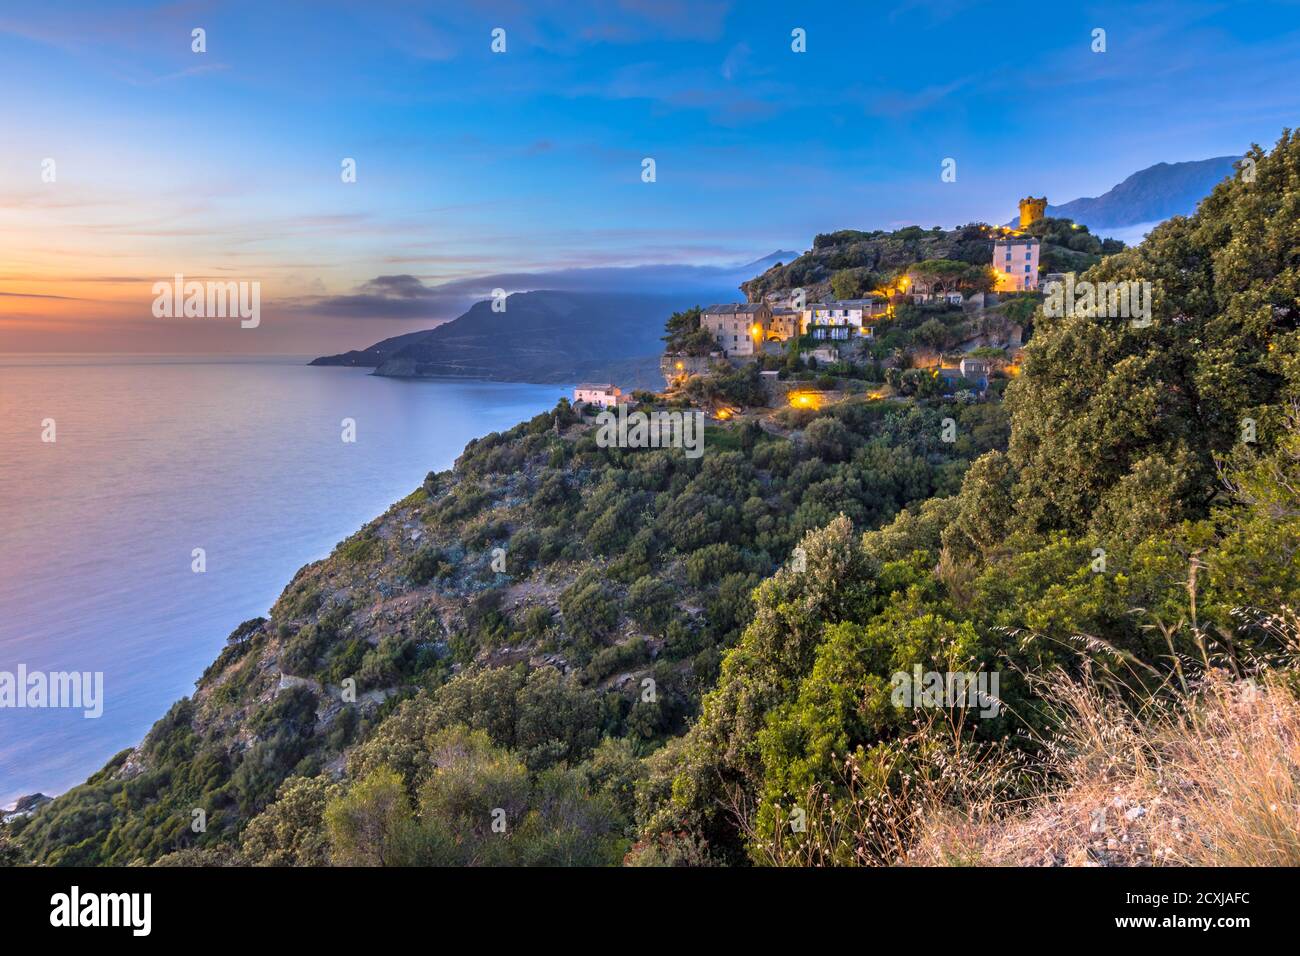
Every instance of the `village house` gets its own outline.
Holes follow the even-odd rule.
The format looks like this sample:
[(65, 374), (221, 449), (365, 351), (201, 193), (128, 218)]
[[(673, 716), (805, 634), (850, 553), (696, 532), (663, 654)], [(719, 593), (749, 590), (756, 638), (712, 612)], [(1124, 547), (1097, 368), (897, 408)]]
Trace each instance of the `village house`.
[(874, 337), (874, 323), (888, 313), (887, 302), (874, 298), (847, 300), (833, 300), (809, 305), (803, 314), (802, 332), (820, 340), (847, 340), (854, 336)]
[(726, 356), (752, 356), (760, 352), (771, 334), (773, 313), (766, 303), (736, 303), (713, 305), (704, 310), (700, 320), (701, 328), (706, 329)]
[(574, 391), (574, 402), (607, 408), (615, 406), (625, 397), (622, 390), (612, 384), (579, 384)]
[(769, 339), (785, 341), (800, 334), (803, 323), (803, 310), (785, 307), (777, 307), (772, 309), (772, 315), (769, 335)]
[(959, 368), (962, 377), (968, 381), (978, 385), (980, 391), (986, 390), (988, 386), (988, 380), (991, 367), (989, 360), (974, 358), (963, 358), (959, 364)]
[(914, 304), (919, 305), (930, 303), (942, 303), (961, 306), (965, 300), (963, 293), (954, 289), (950, 291), (932, 292), (913, 292), (912, 299)]
[(964, 380), (974, 386), (976, 390), (982, 393), (987, 390), (991, 365), (987, 360), (967, 357), (961, 360), (957, 367), (941, 367), (936, 370), (939, 377), (949, 386), (953, 385), (959, 381)]
[(1008, 238), (995, 240), (993, 250), (992, 265), (998, 276), (997, 292), (1010, 292), (1036, 291), (1039, 286), (1039, 240), (1032, 236), (1013, 236)]
[(932, 272), (914, 268), (906, 273), (899, 284), (901, 289), (907, 290), (914, 304), (943, 303), (958, 305), (963, 304), (965, 297), (961, 289), (963, 278), (960, 273), (945, 271)]

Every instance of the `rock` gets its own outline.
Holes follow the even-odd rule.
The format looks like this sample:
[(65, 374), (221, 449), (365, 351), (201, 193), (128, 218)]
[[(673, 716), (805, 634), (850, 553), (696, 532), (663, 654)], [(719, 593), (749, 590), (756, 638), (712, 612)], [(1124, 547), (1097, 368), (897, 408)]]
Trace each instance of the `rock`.
[(317, 693), (321, 691), (321, 686), (317, 681), (292, 675), (281, 672), (279, 683), (276, 693), (287, 690), (291, 688), (305, 686)]
[(27, 816), (40, 807), (52, 801), (52, 797), (39, 792), (18, 798), (11, 810), (0, 812), (0, 822), (7, 822)]

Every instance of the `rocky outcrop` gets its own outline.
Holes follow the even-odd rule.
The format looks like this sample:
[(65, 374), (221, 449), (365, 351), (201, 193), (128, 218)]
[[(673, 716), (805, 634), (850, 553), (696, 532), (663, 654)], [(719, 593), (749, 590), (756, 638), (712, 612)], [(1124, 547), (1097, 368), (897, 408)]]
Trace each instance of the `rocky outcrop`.
[(21, 797), (17, 800), (11, 809), (0, 812), (0, 823), (6, 823), (11, 820), (27, 816), (40, 807), (52, 801), (52, 797), (39, 792), (34, 794)]

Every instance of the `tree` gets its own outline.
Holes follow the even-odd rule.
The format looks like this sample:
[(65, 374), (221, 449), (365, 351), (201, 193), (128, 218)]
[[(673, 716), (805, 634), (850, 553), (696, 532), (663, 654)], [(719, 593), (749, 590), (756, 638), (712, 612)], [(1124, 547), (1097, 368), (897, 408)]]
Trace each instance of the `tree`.
[(828, 462), (845, 461), (852, 451), (852, 436), (843, 423), (836, 418), (824, 416), (816, 419), (804, 430), (804, 438), (810, 452)]
[(670, 800), (660, 806), (647, 827), (651, 834), (688, 827), (725, 853), (740, 854), (743, 841), (723, 808), (732, 786), (753, 794), (761, 786), (762, 764), (754, 739), (767, 711), (785, 699), (797, 680), (809, 671), (826, 626), (840, 620), (868, 618), (877, 604), (873, 581), (877, 566), (863, 551), (848, 519), (841, 516), (821, 531), (810, 533), (802, 539), (803, 569), (783, 568), (760, 585), (755, 596), (755, 615), (738, 645), (726, 654), (717, 686), (704, 700), (700, 718), (686, 736)]
[(839, 300), (856, 299), (864, 296), (882, 285), (883, 277), (877, 273), (863, 267), (855, 267), (837, 271), (831, 275), (831, 287), (834, 297)]
[(951, 334), (947, 326), (936, 318), (931, 318), (921, 324), (914, 333), (914, 337), (917, 342), (937, 350), (941, 350), (947, 346), (951, 338)]
[(1014, 473), (1004, 453), (992, 451), (977, 459), (967, 472), (958, 499), (958, 513), (942, 534), (944, 550), (955, 559), (962, 562), (981, 557), (1002, 544), (1011, 527), (1013, 506), (1011, 492), (1014, 480)]
[[(1055, 319), (1037, 316), (1020, 377), (1009, 385), (1006, 395), (1013, 422), (1009, 457), (1018, 474), (1016, 500), (1024, 521), (1035, 528), (1130, 530), (1205, 515), (1217, 494), (1214, 459), (1238, 443), (1245, 419), (1263, 421), (1300, 388), (1300, 276), (1291, 251), (1300, 246), (1300, 139), (1287, 130), (1271, 154), (1252, 147), (1253, 177), (1235, 176), (1220, 183), (1191, 217), (1176, 217), (1156, 228), (1140, 246), (1109, 256), (1080, 278), (1089, 281), (1151, 283), (1152, 323), (1074, 314)], [(1153, 511), (1150, 501), (1166, 503)]]
[(4, 825), (0, 824), (0, 868), (17, 866), (24, 862), (24, 856), (19, 845), (10, 838)]
[(329, 801), (323, 814), (334, 863), (358, 866), (389, 865), (400, 861), (399, 845), (412, 822), (410, 806), (401, 777), (391, 769), (381, 766), (356, 783), (344, 794)]
[(700, 320), (702, 309), (697, 306), (690, 309), (672, 313), (665, 324), (665, 352), (692, 355), (707, 355), (718, 347), (706, 329), (701, 328)]
[(323, 776), (309, 778), (297, 776), (289, 778), (280, 786), (276, 801), (251, 820), (243, 835), (241, 849), (250, 863), (268, 866), (320, 866), (329, 864), (329, 839), (325, 831), (324, 815), (328, 800), (339, 796), (340, 788)]

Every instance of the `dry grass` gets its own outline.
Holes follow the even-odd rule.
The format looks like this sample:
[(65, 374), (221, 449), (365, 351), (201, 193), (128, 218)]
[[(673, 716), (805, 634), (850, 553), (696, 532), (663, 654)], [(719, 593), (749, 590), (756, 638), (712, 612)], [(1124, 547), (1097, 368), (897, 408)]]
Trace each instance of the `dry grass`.
[[(836, 787), (815, 790), (799, 803), (808, 809), (806, 833), (780, 832), (764, 839), (750, 827), (751, 844), (760, 862), (779, 865), (1141, 866), (1145, 865), (1300, 866), (1300, 672), (1293, 666), (1255, 667), (1251, 677), (1216, 668), (1172, 681), (1144, 695), (1087, 671), (1082, 677), (1057, 672), (1037, 680), (1039, 698), (1050, 705), (1056, 728), (1030, 760), (1008, 746), (972, 745), (959, 727), (931, 719), (885, 758), (845, 760), (843, 778)], [(1293, 662), (1298, 619), (1289, 611), (1262, 621), (1285, 642)]]
[[(1059, 724), (1042, 760), (1044, 786), (1017, 808), (974, 804), (928, 817), (900, 862), (934, 865), (958, 860), (987, 865), (1104, 865), (1300, 866), (1300, 700), (1296, 695), (1297, 671), (1288, 668), (1259, 670), (1254, 677), (1234, 677), (1224, 670), (1211, 670), (1187, 687), (1134, 699), (1099, 681), (1056, 673), (1043, 681), (1042, 696), (1053, 703)], [(1297, 620), (1289, 613), (1270, 622), (1293, 638)]]
[(1052, 785), (1010, 812), (980, 804), (929, 816), (901, 862), (924, 866), (959, 861), (983, 865), (1121, 865), (1300, 866), (1300, 703), (1282, 674), (1258, 681), (1233, 680), (1215, 671), (1183, 698), (1142, 715), (1097, 685), (1057, 675), (1050, 681), (1068, 719), (1047, 754)]

